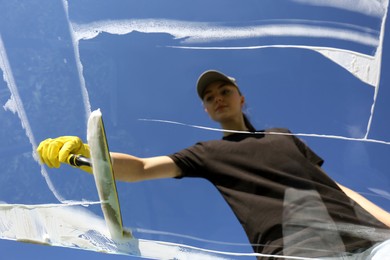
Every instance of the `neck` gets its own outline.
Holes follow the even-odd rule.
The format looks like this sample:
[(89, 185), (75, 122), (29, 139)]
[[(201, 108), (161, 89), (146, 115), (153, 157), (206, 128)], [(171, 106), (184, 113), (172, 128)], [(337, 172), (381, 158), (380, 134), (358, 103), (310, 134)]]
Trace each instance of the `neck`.
[[(250, 130), (246, 127), (243, 117), (241, 117), (235, 120), (231, 120), (223, 122), (220, 122), (221, 128), (225, 130), (242, 131), (246, 131)], [(233, 133), (227, 132), (223, 132), (223, 135), (226, 136), (230, 135)]]

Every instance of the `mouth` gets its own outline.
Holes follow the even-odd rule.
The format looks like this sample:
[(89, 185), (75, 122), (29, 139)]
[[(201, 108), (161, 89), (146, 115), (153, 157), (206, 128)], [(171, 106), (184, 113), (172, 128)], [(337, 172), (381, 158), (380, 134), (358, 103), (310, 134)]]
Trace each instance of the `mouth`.
[(215, 112), (218, 112), (228, 107), (225, 105), (220, 105), (216, 107)]

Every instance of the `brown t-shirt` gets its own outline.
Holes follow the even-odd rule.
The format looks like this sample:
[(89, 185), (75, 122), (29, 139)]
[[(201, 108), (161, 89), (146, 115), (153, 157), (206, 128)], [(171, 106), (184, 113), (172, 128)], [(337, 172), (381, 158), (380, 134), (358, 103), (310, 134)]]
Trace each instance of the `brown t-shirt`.
[(276, 128), (254, 134), (232, 134), (220, 140), (201, 142), (170, 156), (182, 171), (182, 177), (200, 177), (209, 180), (219, 191), (230, 206), (245, 230), (255, 252), (266, 254), (284, 255), (308, 257), (334, 256), (367, 248), (377, 241), (384, 241), (389, 232), (379, 233), (387, 229), (385, 225), (377, 220), (343, 193), (334, 181), (330, 178), (319, 168), (324, 161), (298, 138), (290, 134), (289, 130)]

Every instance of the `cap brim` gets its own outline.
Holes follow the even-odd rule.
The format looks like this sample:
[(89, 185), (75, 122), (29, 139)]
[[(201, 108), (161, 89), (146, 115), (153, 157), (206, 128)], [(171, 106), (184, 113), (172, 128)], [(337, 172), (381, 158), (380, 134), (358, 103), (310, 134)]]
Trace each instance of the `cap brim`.
[(218, 71), (214, 70), (209, 70), (202, 73), (197, 82), (197, 91), (198, 95), (202, 100), (203, 98), (204, 92), (207, 86), (216, 81), (224, 81), (232, 83), (235, 86), (237, 86), (233, 78), (229, 77), (222, 73)]

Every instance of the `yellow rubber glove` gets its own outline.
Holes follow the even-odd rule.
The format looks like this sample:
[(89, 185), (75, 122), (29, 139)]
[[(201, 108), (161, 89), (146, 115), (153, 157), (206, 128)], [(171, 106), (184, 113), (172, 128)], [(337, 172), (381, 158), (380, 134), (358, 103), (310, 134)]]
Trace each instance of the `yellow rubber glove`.
[[(50, 167), (59, 168), (61, 163), (65, 163), (69, 164), (68, 158), (70, 154), (81, 155), (85, 157), (90, 158), (90, 149), (88, 144), (84, 144), (80, 138), (75, 136), (63, 136), (53, 139), (49, 138), (41, 142), (37, 149), (37, 151), (40, 157), (41, 161)], [(92, 173), (92, 168), (87, 166), (80, 166), (79, 168), (87, 172)]]

